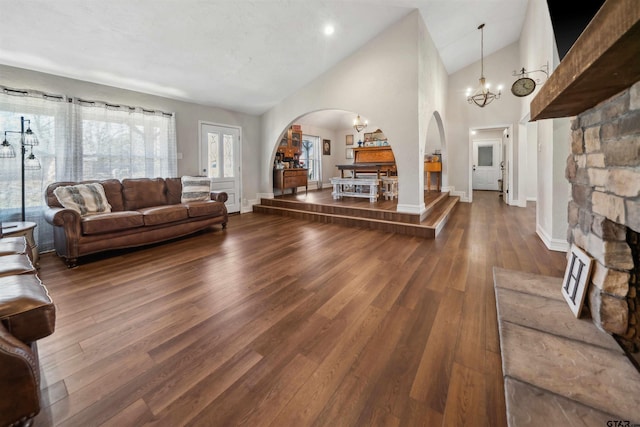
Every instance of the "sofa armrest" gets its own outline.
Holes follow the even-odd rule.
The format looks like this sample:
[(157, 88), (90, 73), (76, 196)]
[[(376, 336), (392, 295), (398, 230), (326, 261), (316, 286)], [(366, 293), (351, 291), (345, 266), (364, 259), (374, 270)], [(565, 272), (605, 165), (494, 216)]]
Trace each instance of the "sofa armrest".
[(78, 230), (80, 230), (81, 215), (76, 211), (71, 209), (65, 208), (53, 207), (45, 208), (43, 214), (46, 221), (50, 224), (54, 226), (77, 227)]
[(44, 217), (46, 221), (54, 227), (54, 244), (57, 254), (67, 259), (76, 259), (78, 256), (78, 242), (82, 234), (81, 221), (81, 215), (76, 211), (71, 209), (54, 207), (44, 208)]
[(228, 194), (225, 192), (211, 192), (210, 195), (210, 199), (216, 201), (225, 203), (228, 199)]
[(3, 385), (0, 389), (0, 425), (11, 425), (34, 417), (40, 411), (39, 400), (39, 374), (37, 357), (31, 348), (11, 335), (0, 322), (0, 381)]

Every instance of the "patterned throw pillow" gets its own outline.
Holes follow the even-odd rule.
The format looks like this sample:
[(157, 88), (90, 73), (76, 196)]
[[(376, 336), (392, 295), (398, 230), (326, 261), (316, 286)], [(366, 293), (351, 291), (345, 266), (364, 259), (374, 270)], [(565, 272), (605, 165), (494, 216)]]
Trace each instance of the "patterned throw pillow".
[(182, 176), (181, 180), (182, 182), (182, 189), (181, 202), (186, 203), (196, 201), (204, 201), (210, 199), (210, 179), (206, 177)]
[(89, 184), (79, 184), (71, 186), (64, 186), (58, 187), (54, 190), (54, 194), (62, 206), (66, 208), (72, 209), (78, 212), (83, 216), (91, 214), (111, 212), (111, 206), (108, 202), (102, 185), (98, 183), (93, 183)]

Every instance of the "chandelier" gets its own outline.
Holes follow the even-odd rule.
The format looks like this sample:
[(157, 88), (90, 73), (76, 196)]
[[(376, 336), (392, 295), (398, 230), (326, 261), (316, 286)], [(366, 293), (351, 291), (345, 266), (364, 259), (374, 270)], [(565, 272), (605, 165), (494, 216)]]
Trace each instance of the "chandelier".
[(358, 115), (356, 119), (354, 119), (353, 126), (355, 130), (359, 133), (368, 126), (368, 121), (366, 121), (362, 122), (362, 121), (359, 115)]
[(483, 107), (491, 103), (495, 99), (499, 99), (501, 95), (501, 87), (498, 87), (498, 93), (496, 94), (490, 91), (490, 85), (486, 81), (484, 75), (483, 52), (483, 29), (485, 25), (483, 22), (478, 28), (481, 32), (481, 74), (479, 80), (479, 86), (472, 94), (471, 89), (468, 89), (466, 94), (468, 103), (472, 104), (473, 103), (479, 107)]

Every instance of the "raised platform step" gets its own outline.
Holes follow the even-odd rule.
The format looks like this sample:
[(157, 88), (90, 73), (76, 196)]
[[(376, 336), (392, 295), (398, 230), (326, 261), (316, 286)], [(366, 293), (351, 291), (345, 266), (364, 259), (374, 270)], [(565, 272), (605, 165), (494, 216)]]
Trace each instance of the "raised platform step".
[(353, 227), (369, 228), (389, 232), (428, 238), (435, 238), (445, 225), (451, 212), (459, 200), (459, 197), (452, 197), (447, 193), (443, 193), (426, 206), (426, 217), (420, 222), (420, 215), (400, 213), (394, 211), (371, 208), (335, 205), (277, 198), (271, 199), (262, 199), (260, 204), (253, 206), (254, 212), (287, 216), (299, 219), (336, 224)]

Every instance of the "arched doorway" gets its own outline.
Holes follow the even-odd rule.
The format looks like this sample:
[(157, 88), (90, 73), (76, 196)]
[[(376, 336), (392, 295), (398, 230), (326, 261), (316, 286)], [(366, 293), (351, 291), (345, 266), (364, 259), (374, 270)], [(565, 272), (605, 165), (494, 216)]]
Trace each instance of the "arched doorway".
[[(444, 130), (440, 114), (434, 110), (428, 125), (424, 148), (424, 171), (425, 176), (424, 189), (426, 190), (434, 186), (440, 191), (445, 181), (444, 153), (445, 143)], [(432, 182), (427, 182), (429, 178)]]

